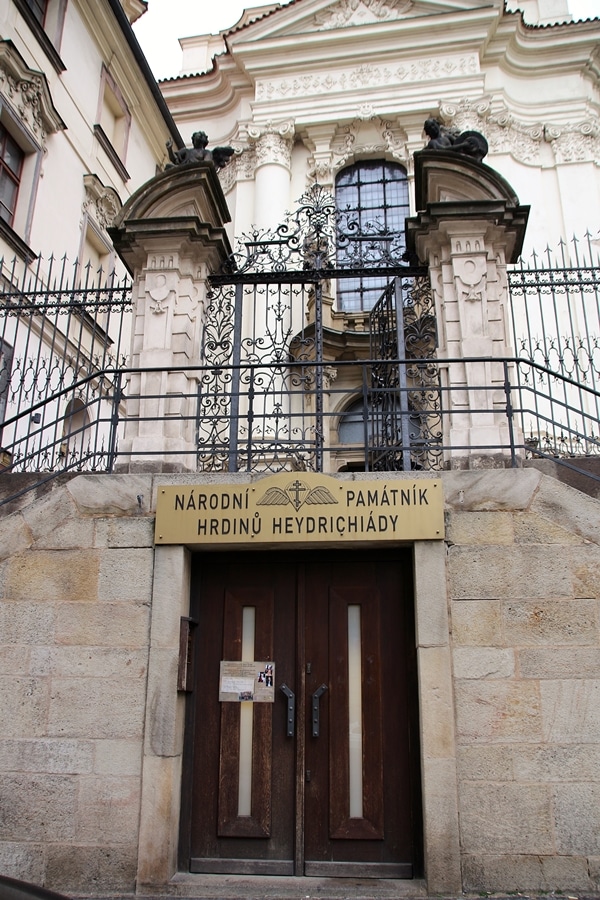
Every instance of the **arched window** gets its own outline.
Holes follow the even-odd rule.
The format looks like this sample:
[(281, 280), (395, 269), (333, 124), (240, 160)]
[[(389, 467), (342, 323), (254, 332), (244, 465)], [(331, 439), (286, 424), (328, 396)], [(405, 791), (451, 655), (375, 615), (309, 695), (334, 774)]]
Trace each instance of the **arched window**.
[[(365, 431), (365, 417), (364, 400), (361, 398), (352, 403), (347, 408), (342, 415), (339, 422), (338, 431), (339, 444), (358, 445), (364, 445)], [(372, 428), (370, 418), (370, 410), (368, 407), (366, 411), (367, 420), (366, 424), (367, 430), (367, 437), (370, 438), (372, 434)]]
[(89, 433), (88, 428), (90, 420), (86, 407), (80, 398), (73, 398), (67, 405), (63, 421), (63, 437), (60, 450), (60, 456), (70, 465), (83, 460), (85, 454), (89, 452)]
[[(343, 221), (357, 228), (368, 239), (369, 233), (378, 232), (397, 233), (404, 242), (405, 220), (409, 213), (408, 185), (406, 171), (401, 165), (383, 160), (366, 160), (355, 163), (337, 174), (335, 192), (337, 209), (343, 214)], [(389, 281), (385, 276), (374, 275), (338, 279), (338, 308), (344, 311), (353, 312), (371, 310)], [(338, 252), (338, 266), (351, 262), (342, 247)], [(393, 246), (399, 246), (396, 240)]]
[[(410, 450), (411, 468), (420, 470), (427, 451), (427, 413), (418, 413), (408, 397), (408, 409), (402, 409), (400, 403), (402, 398), (390, 395), (387, 399), (387, 408), (383, 409), (377, 402), (377, 398), (369, 397), (366, 409), (362, 397), (352, 401), (341, 414), (338, 426), (338, 441), (341, 449), (345, 449), (345, 456), (348, 457), (347, 448), (353, 448), (357, 453), (356, 458), (349, 461), (344, 470), (357, 471), (364, 469), (365, 455), (369, 457), (372, 465), (383, 454), (389, 459), (389, 454), (394, 454), (396, 461), (394, 468), (402, 468), (403, 450)], [(404, 430), (408, 447), (402, 444)]]

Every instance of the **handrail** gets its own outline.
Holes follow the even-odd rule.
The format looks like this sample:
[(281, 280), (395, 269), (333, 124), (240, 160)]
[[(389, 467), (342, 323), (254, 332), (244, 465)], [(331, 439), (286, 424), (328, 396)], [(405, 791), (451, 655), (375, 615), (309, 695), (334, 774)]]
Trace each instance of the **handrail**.
[[(521, 464), (519, 457), (530, 456), (551, 460), (574, 471), (581, 472), (594, 481), (600, 481), (600, 475), (578, 468), (576, 460), (600, 454), (600, 436), (593, 432), (598, 419), (594, 411), (600, 408), (600, 391), (539, 363), (516, 356), (500, 357), (483, 356), (468, 358), (450, 357), (428, 361), (440, 370), (457, 363), (465, 365), (485, 363), (504, 366), (504, 382), (460, 386), (461, 392), (483, 391), (485, 397), (504, 390), (504, 404), (483, 402), (486, 408), (470, 408), (465, 412), (495, 415), (504, 412), (508, 421), (508, 442), (495, 446), (452, 446), (442, 426), (436, 446), (436, 468), (443, 467), (443, 455), (450, 451), (506, 453), (512, 467)], [(13, 431), (15, 441), (2, 449), (11, 453), (54, 427), (54, 437), (45, 445), (43, 458), (53, 460), (53, 471), (45, 471), (35, 462), (42, 459), (42, 449), (27, 449), (23, 457), (14, 461), (12, 468), (18, 472), (23, 465), (41, 476), (0, 501), (1, 506), (65, 472), (84, 471), (90, 462), (108, 472), (113, 471), (115, 462), (127, 458), (117, 439), (124, 425), (157, 420), (157, 416), (132, 415), (126, 408), (135, 399), (162, 399), (162, 395), (141, 393), (132, 389), (132, 378), (145, 374), (182, 372), (182, 366), (130, 367), (108, 366), (80, 378), (5, 420), (3, 427)], [(64, 419), (59, 413), (67, 398), (84, 395), (90, 383), (103, 384), (102, 391), (82, 408), (98, 410), (93, 421), (57, 436), (56, 428)], [(557, 443), (586, 446), (588, 454), (561, 454), (543, 445), (543, 437), (535, 447), (522, 428), (527, 416), (534, 419), (540, 430), (546, 428), (546, 439), (552, 431)], [(67, 439), (75, 441), (100, 426), (107, 432), (101, 448), (87, 452), (82, 448), (76, 458), (64, 457), (57, 463), (57, 449)], [(332, 365), (329, 361), (288, 359), (284, 364), (279, 360), (273, 363), (273, 369), (304, 372)], [(439, 383), (435, 386), (440, 398), (439, 420), (443, 423), (449, 415), (461, 415), (456, 409), (446, 409), (445, 399), (459, 388)], [(361, 370), (363, 386), (375, 359), (360, 359), (334, 362), (335, 368)], [(263, 372), (269, 367), (263, 362), (218, 367), (220, 371)], [(200, 380), (204, 373), (215, 374), (216, 366), (203, 364), (185, 366), (185, 373)], [(190, 401), (190, 413), (179, 417), (183, 422), (197, 423), (196, 393), (191, 388), (184, 398)], [(54, 413), (42, 426), (32, 431), (28, 420), (50, 405)], [(385, 361), (394, 366), (419, 366), (421, 361), (400, 357)], [(414, 390), (409, 384), (405, 387), (390, 387), (380, 390), (381, 397)], [(562, 388), (576, 388), (582, 405), (574, 405)], [(384, 470), (386, 453), (396, 453), (400, 448), (392, 441), (381, 448)], [(522, 383), (522, 367), (535, 374), (531, 383)], [(294, 440), (280, 443), (289, 456), (294, 454)], [(328, 453), (344, 451), (344, 445), (326, 447)], [(290, 397), (304, 395), (303, 385), (300, 390), (289, 390)], [(214, 452), (222, 453), (226, 445), (217, 441)], [(239, 422), (247, 422), (251, 411), (239, 415)], [(150, 458), (161, 456), (161, 450), (144, 454)], [(363, 400), (374, 390), (363, 387)], [(252, 455), (253, 445), (251, 440), (246, 451)], [(423, 418), (431, 414), (425, 408), (420, 414)], [(9, 477), (11, 466), (5, 469), (4, 477)], [(530, 395), (536, 403), (527, 402)], [(568, 421), (559, 421), (562, 414)]]

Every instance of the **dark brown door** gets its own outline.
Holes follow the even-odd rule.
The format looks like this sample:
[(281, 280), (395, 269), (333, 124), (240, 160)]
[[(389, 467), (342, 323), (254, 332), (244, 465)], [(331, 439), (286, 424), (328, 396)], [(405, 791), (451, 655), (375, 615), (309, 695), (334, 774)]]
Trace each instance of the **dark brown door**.
[[(183, 798), (182, 845), (190, 850), (185, 862), (195, 872), (401, 877), (419, 875), (421, 861), (414, 637), (410, 559), (407, 551), (383, 553), (360, 551), (350, 554), (332, 551), (311, 553), (201, 554), (197, 555), (191, 614), (197, 620), (194, 691), (188, 714), (187, 785)], [(244, 660), (272, 661), (276, 670), (274, 703), (219, 703), (219, 661)]]

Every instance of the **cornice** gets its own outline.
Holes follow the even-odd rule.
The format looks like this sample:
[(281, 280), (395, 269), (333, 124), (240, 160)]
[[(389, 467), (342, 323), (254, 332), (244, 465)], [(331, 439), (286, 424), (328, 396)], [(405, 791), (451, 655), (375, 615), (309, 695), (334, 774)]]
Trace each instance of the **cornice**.
[(233, 58), (228, 53), (216, 58), (212, 69), (208, 72), (195, 75), (187, 75), (161, 82), (161, 90), (173, 114), (179, 117), (189, 109), (202, 109), (202, 114), (206, 116), (219, 112), (225, 115), (236, 108), (244, 99), (254, 100), (255, 90), (253, 80), (237, 66)]
[(250, 75), (282, 67), (310, 69), (324, 61), (331, 66), (347, 62), (356, 62), (357, 57), (383, 60), (384, 55), (405, 60), (420, 52), (433, 58), (443, 48), (453, 45), (479, 47), (487, 38), (498, 16), (498, 11), (489, 7), (474, 10), (381, 22), (333, 31), (319, 31), (286, 35), (254, 41), (240, 39), (229, 42), (230, 51)]
[[(482, 61), (499, 64), (515, 74), (547, 71), (549, 65), (564, 70), (585, 68), (586, 74), (595, 79), (600, 68), (598, 45), (600, 38), (599, 20), (541, 27), (527, 26), (519, 13), (504, 12), (494, 5), (479, 8), (395, 19), (334, 30), (308, 31), (301, 34), (265, 35), (256, 32), (256, 24), (227, 33), (227, 52), (215, 58), (211, 72), (179, 77), (160, 83), (166, 97), (177, 105), (177, 97), (193, 91), (218, 91), (229, 109), (234, 105), (236, 89), (243, 88), (242, 71), (246, 76), (246, 88), (259, 78), (275, 77), (283, 71), (305, 76), (321, 68), (355, 64), (358, 58), (384, 65), (388, 59), (407, 60), (419, 56), (433, 64), (439, 56), (456, 55), (456, 51), (478, 53)], [(263, 17), (259, 22), (286, 11), (287, 7)], [(235, 86), (226, 84), (234, 72), (238, 78)]]
[[(436, 106), (476, 103), (486, 90), (486, 76), (494, 69), (539, 81), (542, 90), (512, 91), (510, 80), (504, 89), (495, 84), (485, 122), (499, 153), (507, 152), (528, 165), (539, 164), (541, 156), (550, 159), (542, 144), (572, 155), (576, 151), (596, 160), (595, 139), (587, 126), (594, 118), (594, 98), (581, 79), (597, 82), (600, 69), (600, 21), (541, 27), (524, 25), (521, 14), (503, 13), (495, 6), (391, 21), (298, 36), (260, 37), (254, 42), (255, 29), (245, 28), (229, 39), (230, 50), (218, 58), (211, 73), (171, 81), (162, 86), (175, 114), (188, 118), (199, 110), (208, 117), (238, 111), (238, 121), (248, 115), (250, 101), (255, 123), (293, 116), (299, 129), (332, 120), (345, 124), (363, 116), (393, 118), (401, 104), (403, 115), (431, 113)], [(555, 79), (571, 73), (574, 82), (564, 85), (564, 103), (554, 95), (550, 108), (544, 101), (543, 82)], [(545, 127), (549, 136), (560, 130), (560, 137), (544, 138)]]
[(122, 5), (126, 15), (127, 15), (128, 19), (132, 24), (147, 12), (148, 6), (147, 0), (121, 0)]
[(534, 72), (545, 76), (550, 70), (554, 76), (559, 72), (580, 71), (595, 63), (598, 69), (598, 47), (600, 40), (600, 21), (579, 22), (543, 27), (530, 26), (524, 23), (520, 15), (507, 14), (498, 24), (486, 45), (482, 58), (482, 63), (494, 63), (502, 66), (505, 71), (529, 77)]
[[(279, 12), (282, 8), (280, 2), (276, 2), (250, 9), (244, 10), (241, 17), (236, 24), (219, 32), (224, 36), (232, 34), (247, 28)], [(303, 0), (289, 0), (287, 5), (293, 6)]]

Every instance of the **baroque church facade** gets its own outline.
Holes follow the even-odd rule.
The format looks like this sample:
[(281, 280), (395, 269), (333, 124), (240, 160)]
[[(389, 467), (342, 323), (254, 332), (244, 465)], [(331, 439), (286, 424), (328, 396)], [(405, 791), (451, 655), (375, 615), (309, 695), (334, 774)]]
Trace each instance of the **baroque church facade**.
[(431, 116), (462, 132), (471, 129), (484, 133), (490, 147), (487, 162), (501, 173), (531, 210), (525, 250), (553, 247), (558, 240), (594, 230), (593, 211), (598, 204), (596, 90), (596, 21), (568, 22), (567, 7), (537, 3), (505, 10), (499, 3), (362, 2), (273, 4), (248, 11), (237, 26), (217, 36), (183, 38), (182, 74), (160, 85), (184, 137), (201, 126), (214, 144), (231, 144), (238, 152), (221, 176), (232, 217), (231, 235), (240, 236), (252, 225), (275, 227), (314, 180), (334, 191), (336, 178), (348, 166), (361, 160), (380, 159), (402, 165), (408, 179), (411, 211), (415, 211), (413, 154), (424, 147), (423, 122)]

